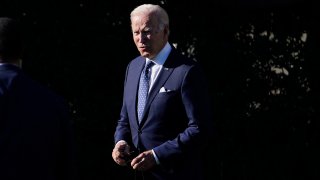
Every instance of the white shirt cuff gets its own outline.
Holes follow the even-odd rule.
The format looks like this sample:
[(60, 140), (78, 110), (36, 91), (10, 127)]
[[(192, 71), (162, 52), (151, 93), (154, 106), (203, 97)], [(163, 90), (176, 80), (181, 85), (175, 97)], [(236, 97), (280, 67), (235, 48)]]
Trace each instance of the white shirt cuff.
[(152, 148), (152, 152), (155, 159), (157, 165), (161, 164), (160, 163), (160, 162), (156, 154)]

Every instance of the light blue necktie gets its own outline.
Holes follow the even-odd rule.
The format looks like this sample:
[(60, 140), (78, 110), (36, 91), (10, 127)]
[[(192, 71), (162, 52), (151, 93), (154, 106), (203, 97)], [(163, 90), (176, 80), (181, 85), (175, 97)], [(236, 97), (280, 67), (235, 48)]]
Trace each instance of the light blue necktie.
[(149, 88), (149, 84), (151, 73), (151, 68), (154, 64), (154, 62), (150, 61), (149, 61), (143, 70), (141, 74), (140, 79), (138, 95), (138, 113), (138, 117), (139, 123), (141, 122), (143, 113), (144, 111), (145, 105), (148, 95)]

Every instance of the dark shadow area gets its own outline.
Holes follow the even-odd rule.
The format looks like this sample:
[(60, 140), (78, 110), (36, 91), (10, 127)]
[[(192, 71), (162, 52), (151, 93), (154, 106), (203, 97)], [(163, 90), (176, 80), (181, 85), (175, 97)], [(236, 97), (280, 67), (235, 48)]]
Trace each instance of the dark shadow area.
[(320, 107), (319, 66), (320, 29), (318, 27), (319, 13), (312, 1), (266, 0), (217, 0), (212, 2), (189, 0), (181, 2), (177, 1), (90, 1), (81, 0), (65, 1), (60, 0), (36, 1), (7, 1), (0, 1), (0, 16), (10, 16), (21, 20), (26, 29), (26, 47), (23, 67), (26, 72), (67, 99), (73, 111), (78, 147), (78, 165), (81, 179), (95, 180), (128, 178), (131, 172), (127, 167), (119, 167), (112, 160), (111, 153), (113, 146), (113, 134), (122, 103), (122, 88), (124, 75), (127, 63), (138, 54), (132, 40), (129, 18), (130, 11), (140, 3), (158, 3), (169, 11), (171, 29), (170, 42), (175, 43), (178, 49), (202, 64), (208, 77), (213, 104), (215, 135), (207, 154), (207, 179), (228, 180), (320, 179), (320, 167), (318, 155)]

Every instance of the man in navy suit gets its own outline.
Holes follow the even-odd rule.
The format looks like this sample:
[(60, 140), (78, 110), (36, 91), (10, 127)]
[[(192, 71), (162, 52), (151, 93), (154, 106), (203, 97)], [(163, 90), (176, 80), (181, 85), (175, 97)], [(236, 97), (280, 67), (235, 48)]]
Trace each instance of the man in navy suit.
[[(115, 145), (112, 154), (114, 161), (121, 166), (129, 165), (136, 171), (135, 175), (135, 179), (144, 179), (175, 180), (179, 179), (188, 180), (200, 180), (204, 178), (202, 170), (204, 149), (206, 146), (209, 133), (211, 130), (211, 123), (212, 117), (207, 85), (204, 75), (198, 63), (178, 53), (176, 49), (168, 42), (169, 32), (169, 19), (165, 10), (158, 5), (144, 4), (134, 9), (130, 15), (133, 38), (135, 44), (141, 56), (134, 59), (128, 64), (125, 77), (124, 88), (123, 103), (120, 115), (114, 135)], [(146, 73), (150, 72), (150, 81), (147, 99), (141, 117), (139, 116), (140, 92), (139, 83)], [(154, 65), (145, 73), (145, 65), (152, 61)]]
[(17, 21), (6, 17), (1, 17), (0, 20), (0, 180), (20, 180), (24, 179), (41, 180), (70, 180), (74, 179), (75, 171), (75, 153), (74, 155), (75, 146), (73, 132), (73, 126), (69, 114), (69, 108), (62, 98), (36, 82), (30, 78), (21, 70), (22, 42), (21, 30)]

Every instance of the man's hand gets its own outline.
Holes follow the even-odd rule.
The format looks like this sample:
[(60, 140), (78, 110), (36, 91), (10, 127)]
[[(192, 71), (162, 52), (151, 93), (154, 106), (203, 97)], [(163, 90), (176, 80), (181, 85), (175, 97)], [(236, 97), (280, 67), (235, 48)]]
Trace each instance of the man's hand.
[(127, 165), (127, 161), (126, 156), (127, 158), (130, 154), (130, 146), (124, 141), (121, 141), (117, 142), (112, 152), (112, 157), (116, 163), (122, 166), (123, 166)]
[(135, 158), (131, 161), (131, 165), (133, 169), (143, 171), (149, 170), (150, 169), (156, 165), (156, 162), (153, 155), (152, 150), (148, 150), (140, 154)]

